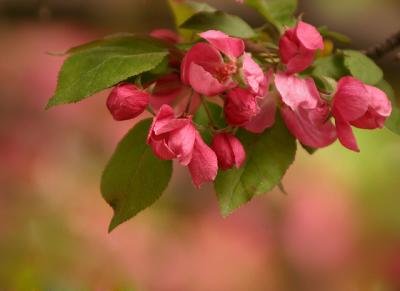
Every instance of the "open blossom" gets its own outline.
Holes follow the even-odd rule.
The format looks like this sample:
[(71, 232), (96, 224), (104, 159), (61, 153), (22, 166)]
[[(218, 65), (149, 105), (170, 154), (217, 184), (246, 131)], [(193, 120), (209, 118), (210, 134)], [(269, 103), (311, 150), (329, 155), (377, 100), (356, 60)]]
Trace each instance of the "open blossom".
[[(244, 80), (252, 90), (258, 90), (259, 84), (263, 82), (263, 73), (260, 67), (251, 58), (249, 54), (244, 54), (244, 50), (245, 46), (243, 40), (229, 36), (222, 32), (214, 30), (211, 30), (198, 34), (209, 43), (199, 43), (193, 46), (184, 57), (181, 67), (181, 79), (184, 84), (191, 85), (196, 92), (208, 96), (213, 96), (234, 88), (238, 86), (238, 84), (234, 77), (243, 69)], [(238, 64), (238, 58), (243, 56), (244, 60), (242, 69)]]
[(377, 88), (369, 85), (364, 84), (360, 81), (352, 77), (343, 77), (338, 83), (338, 87), (333, 99), (333, 104), (332, 115), (334, 116), (339, 139), (342, 144), (347, 148), (354, 151), (359, 151), (359, 149), (354, 135), (351, 126), (366, 129), (382, 128), (386, 120), (390, 115), (392, 110), (390, 101), (384, 92)]
[(211, 147), (216, 154), (218, 159), (219, 165), (222, 170), (226, 170), (231, 168), (235, 165), (239, 169), (243, 164), (246, 158), (246, 154), (244, 149), (240, 141), (233, 135), (229, 133), (221, 133), (215, 135), (213, 139)]
[(328, 120), (329, 114), (329, 109), (326, 101), (322, 100), (314, 82), (311, 78), (303, 79), (292, 75), (280, 74), (276, 74), (275, 79), (275, 84), (282, 99), (283, 104), (281, 108), (281, 114), (290, 132), (302, 143), (311, 147), (316, 148), (324, 147), (329, 145), (335, 141), (337, 137), (335, 128), (331, 121)]
[(126, 83), (122, 83), (113, 88), (107, 100), (107, 106), (114, 119), (119, 121), (131, 119), (136, 117), (142, 113), (146, 108), (149, 103), (150, 94), (140, 89), (136, 85)]
[(324, 49), (323, 38), (315, 27), (300, 20), (296, 27), (286, 30), (279, 43), (280, 54), (282, 62), (286, 65), (288, 74), (291, 74), (303, 71), (310, 66), (314, 59), (317, 49)]
[(154, 118), (148, 135), (147, 142), (152, 148), (156, 156), (164, 160), (169, 160), (178, 159), (179, 163), (185, 166), (188, 166), (194, 183), (198, 188), (205, 182), (214, 181), (218, 170), (218, 165), (217, 158), (214, 152), (205, 144), (197, 130), (193, 124), (191, 118), (176, 118), (173, 109), (168, 105), (163, 105), (160, 109), (158, 113)]

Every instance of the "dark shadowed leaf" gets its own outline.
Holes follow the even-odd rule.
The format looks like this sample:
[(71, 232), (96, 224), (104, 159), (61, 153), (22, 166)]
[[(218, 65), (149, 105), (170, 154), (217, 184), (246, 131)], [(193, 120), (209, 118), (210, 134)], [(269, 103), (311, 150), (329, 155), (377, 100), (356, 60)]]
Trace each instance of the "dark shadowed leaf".
[(313, 63), (312, 68), (313, 68), (312, 73), (313, 75), (317, 76), (333, 78), (333, 79), (338, 80), (342, 77), (350, 74), (348, 70), (344, 65), (344, 59), (342, 55), (336, 54), (330, 56), (319, 58)]
[(109, 227), (109, 231), (111, 231), (120, 224), (136, 215), (137, 213), (151, 205), (158, 199), (167, 186), (172, 174), (172, 161), (164, 161), (157, 158), (153, 153), (151, 148), (146, 143), (147, 134), (151, 123), (150, 118), (139, 123), (132, 129), (128, 133), (119, 144), (111, 159), (107, 165), (103, 173), (101, 183), (101, 191), (104, 198), (114, 211), (114, 215)]
[(243, 130), (238, 131), (238, 137), (244, 145), (247, 154), (246, 163), (239, 169), (235, 168), (227, 171), (220, 171), (217, 177), (214, 185), (217, 193), (221, 211), (223, 216), (227, 216), (236, 209), (250, 200), (256, 195), (259, 195), (269, 191), (279, 184), (283, 176), (294, 160), (296, 151), (296, 142), (294, 138), (288, 131), (281, 118), (278, 116), (274, 126), (260, 135), (256, 135)]

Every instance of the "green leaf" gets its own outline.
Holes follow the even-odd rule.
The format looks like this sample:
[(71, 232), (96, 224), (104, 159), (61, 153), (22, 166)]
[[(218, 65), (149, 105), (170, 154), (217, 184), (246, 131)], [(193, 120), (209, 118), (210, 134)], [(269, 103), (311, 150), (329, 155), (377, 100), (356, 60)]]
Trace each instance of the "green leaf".
[(274, 25), (282, 32), (285, 26), (294, 26), (296, 22), (296, 18), (294, 17), (297, 7), (297, 0), (246, 0), (246, 4), (247, 4), (257, 10), (266, 20)]
[(366, 83), (371, 85), (375, 85), (380, 82), (383, 78), (383, 72), (380, 67), (377, 66), (374, 61), (362, 53), (358, 51), (350, 50), (343, 50), (344, 60), (344, 64), (349, 70), (352, 75), (356, 78)]
[(253, 29), (243, 20), (237, 16), (231, 15), (221, 11), (217, 11), (213, 12), (200, 12), (195, 14), (183, 23), (180, 27), (183, 28), (201, 32), (213, 29), (222, 31), (232, 36), (243, 38), (251, 38), (256, 35)]
[(196, 13), (204, 11), (209, 12), (213, 12), (217, 10), (206, 3), (202, 3), (193, 1), (182, 1), (168, 0), (169, 5), (173, 13), (175, 21), (176, 26), (179, 30), (180, 34), (184, 36), (185, 38), (189, 39), (192, 33), (192, 32), (182, 29), (184, 30), (178, 28), (188, 19)]
[(392, 105), (392, 111), (391, 115), (387, 120), (384, 126), (393, 132), (400, 135), (400, 109), (399, 105), (400, 105), (398, 100), (396, 97), (394, 90), (388, 82), (384, 80), (380, 81), (376, 86), (385, 92), (391, 101)]
[(347, 69), (344, 65), (344, 60), (342, 55), (335, 54), (329, 56), (316, 59), (312, 66), (312, 74), (319, 77), (322, 76), (331, 78), (337, 80), (346, 75), (349, 75), (349, 71)]
[(253, 134), (243, 130), (238, 131), (238, 137), (244, 145), (247, 156), (246, 163), (239, 169), (234, 168), (224, 172), (220, 171), (214, 183), (218, 198), (222, 215), (227, 216), (237, 208), (251, 200), (255, 195), (259, 195), (269, 191), (279, 184), (283, 176), (294, 160), (296, 151), (296, 142), (294, 138), (288, 131), (281, 118), (277, 114), (277, 119), (274, 126), (260, 135)]
[[(205, 102), (212, 117), (213, 122), (219, 127), (217, 128), (225, 128), (227, 125), (224, 118), (223, 111), (222, 107), (220, 105), (213, 103), (209, 102)], [(209, 123), (209, 119), (208, 115), (204, 106), (204, 104), (202, 104), (199, 108), (195, 115), (193, 120), (195, 123), (204, 127), (208, 127), (210, 125)], [(212, 140), (212, 134), (208, 128), (203, 129), (205, 130), (200, 130), (200, 132), (203, 138), (206, 143), (210, 144)]]
[(114, 211), (114, 215), (111, 221), (109, 228), (110, 232), (121, 223), (131, 218), (141, 211), (154, 203), (166, 188), (172, 175), (172, 161), (164, 161), (159, 159), (153, 154), (152, 150), (146, 143), (147, 134), (151, 123), (151, 119), (146, 119), (138, 124), (122, 139), (103, 173), (101, 183), (101, 192), (104, 198)]
[(333, 39), (343, 43), (347, 44), (351, 43), (351, 39), (345, 35), (338, 32), (330, 31), (327, 26), (322, 26), (318, 28), (319, 31), (323, 37)]
[(47, 108), (57, 105), (77, 102), (100, 91), (112, 86), (126, 79), (154, 69), (164, 60), (168, 53), (167, 49), (161, 46), (159, 42), (146, 39), (131, 37), (115, 37), (92, 42), (70, 50), (71, 54), (64, 63), (59, 74), (57, 88), (55, 94), (48, 102)]

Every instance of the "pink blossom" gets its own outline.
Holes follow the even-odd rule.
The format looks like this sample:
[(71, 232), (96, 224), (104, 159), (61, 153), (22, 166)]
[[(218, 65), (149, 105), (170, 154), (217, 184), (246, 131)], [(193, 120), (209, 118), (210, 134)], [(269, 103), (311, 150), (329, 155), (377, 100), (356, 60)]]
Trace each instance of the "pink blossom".
[(242, 69), (245, 83), (247, 84), (249, 88), (255, 95), (260, 96), (264, 96), (266, 92), (265, 91), (267, 83), (267, 78), (262, 70), (258, 64), (252, 59), (250, 54), (245, 53), (243, 57), (243, 65)]
[(176, 118), (173, 109), (168, 105), (162, 105), (158, 113), (154, 118), (148, 135), (147, 142), (152, 148), (155, 155), (161, 159), (166, 160), (178, 159), (180, 164), (189, 166), (189, 170), (191, 174), (194, 183), (198, 188), (205, 182), (212, 181), (215, 177), (218, 170), (217, 159), (215, 154), (202, 140), (198, 132), (192, 122), (191, 118)]
[(150, 103), (153, 108), (157, 110), (164, 104), (168, 104), (171, 105), (175, 101), (180, 98), (186, 96), (190, 94), (190, 89), (186, 86), (182, 84), (178, 75), (174, 73), (171, 73), (156, 80), (156, 81), (150, 85), (154, 85), (150, 99)]
[(305, 70), (313, 62), (317, 49), (324, 49), (323, 38), (315, 27), (300, 20), (296, 27), (286, 30), (286, 31), (280, 40), (279, 44), (281, 60), (287, 67), (287, 73), (292, 74)]
[[(210, 43), (199, 43), (193, 46), (184, 57), (181, 66), (181, 78), (183, 83), (187, 85), (191, 85), (196, 92), (208, 96), (216, 95), (233, 88), (237, 86), (237, 82), (233, 81), (233, 76), (238, 73), (237, 60), (236, 58), (240, 56), (244, 53), (244, 42), (240, 39), (231, 37), (219, 31), (210, 30), (199, 34)], [(225, 61), (222, 54), (226, 55), (229, 60)]]
[(255, 95), (248, 91), (242, 88), (237, 88), (228, 92), (225, 102), (224, 109), (225, 116), (227, 121), (230, 125), (239, 126), (245, 126), (252, 118), (258, 114), (260, 110), (257, 104), (257, 100)]
[(314, 81), (310, 78), (304, 79), (294, 76), (283, 74), (276, 74), (275, 79), (275, 84), (283, 102), (281, 109), (282, 116), (290, 132), (302, 143), (314, 148), (318, 148), (328, 146), (336, 140), (336, 131), (334, 126), (329, 120), (329, 109), (326, 101), (322, 100), (315, 85)]
[(235, 165), (239, 169), (243, 164), (246, 158), (246, 154), (244, 149), (240, 141), (233, 135), (229, 133), (221, 133), (215, 135), (212, 142), (211, 148), (213, 149), (217, 156), (219, 164), (222, 170), (226, 170), (231, 168)]
[(149, 102), (150, 94), (140, 89), (136, 85), (126, 83), (122, 83), (113, 88), (107, 100), (107, 106), (114, 119), (119, 121), (131, 119), (136, 117), (140, 115), (146, 108)]
[(167, 42), (172, 44), (176, 44), (180, 42), (181, 41), (181, 37), (174, 31), (169, 29), (165, 29), (161, 28), (163, 29), (156, 29), (150, 32), (150, 36), (154, 37), (155, 38), (160, 39)]
[(390, 115), (392, 110), (390, 101), (384, 92), (379, 89), (369, 85), (364, 84), (360, 81), (352, 77), (343, 77), (338, 83), (338, 87), (333, 99), (333, 105), (332, 114), (335, 118), (339, 141), (347, 148), (354, 151), (360, 151), (351, 127), (352, 125), (359, 128), (369, 129), (382, 128), (386, 120)]

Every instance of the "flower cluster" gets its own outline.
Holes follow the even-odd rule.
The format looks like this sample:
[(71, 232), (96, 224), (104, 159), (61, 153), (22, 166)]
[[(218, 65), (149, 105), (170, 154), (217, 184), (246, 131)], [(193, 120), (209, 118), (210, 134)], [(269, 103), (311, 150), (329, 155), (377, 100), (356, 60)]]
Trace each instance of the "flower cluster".
[[(315, 27), (300, 20), (295, 27), (287, 29), (280, 38), (277, 54), (279, 61), (275, 63), (261, 62), (248, 51), (244, 40), (227, 35), (221, 31), (211, 30), (200, 33), (198, 42), (169, 61), (176, 70), (149, 83), (140, 86), (128, 83), (121, 83), (113, 89), (106, 104), (116, 121), (134, 118), (147, 109), (155, 115), (146, 141), (152, 148), (156, 156), (164, 160), (177, 160), (181, 165), (188, 166), (194, 184), (199, 188), (203, 183), (215, 180), (218, 169), (227, 170), (233, 167), (239, 168), (245, 163), (246, 153), (242, 144), (235, 134), (239, 127), (258, 135), (275, 124), (276, 114), (281, 115), (289, 131), (304, 145), (314, 148), (319, 148), (331, 145), (337, 138), (343, 146), (354, 151), (360, 151), (351, 127), (367, 129), (381, 128), (391, 113), (391, 105), (385, 93), (377, 88), (366, 84), (350, 76), (345, 76), (335, 83), (333, 92), (320, 92), (313, 78), (303, 73), (313, 62), (319, 50), (324, 50), (323, 38)], [(211, 144), (207, 145), (200, 134), (205, 129), (194, 122), (193, 117), (200, 105), (207, 98), (222, 106), (226, 127), (220, 128), (210, 119), (210, 126), (206, 128), (213, 136)], [(153, 37), (158, 38), (172, 45), (180, 42), (180, 38), (170, 30), (158, 30), (151, 33)]]

